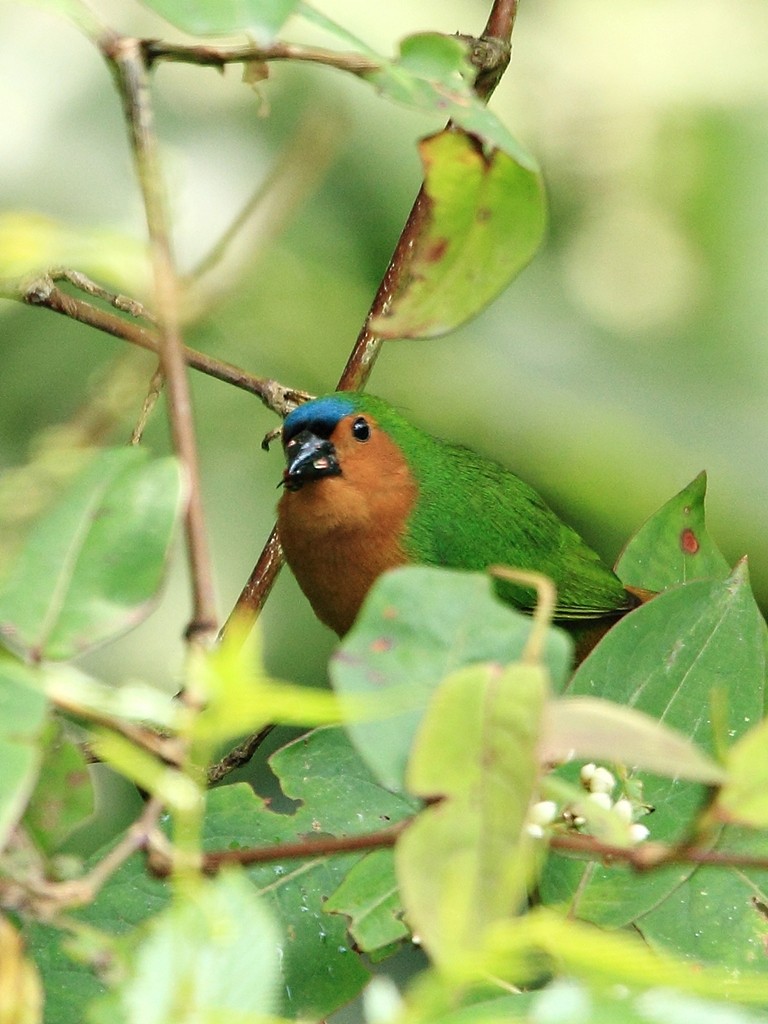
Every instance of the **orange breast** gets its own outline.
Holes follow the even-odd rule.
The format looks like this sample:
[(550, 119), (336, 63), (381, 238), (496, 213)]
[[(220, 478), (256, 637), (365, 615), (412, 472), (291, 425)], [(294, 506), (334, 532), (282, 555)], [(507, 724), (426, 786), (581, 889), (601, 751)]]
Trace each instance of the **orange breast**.
[(417, 487), (397, 446), (375, 426), (368, 442), (360, 443), (350, 434), (349, 417), (340, 421), (332, 437), (342, 474), (307, 482), (297, 491), (285, 491), (278, 505), (278, 531), (287, 562), (319, 619), (342, 636), (350, 628), (369, 589), (381, 573), (409, 561), (401, 541), (417, 496)]

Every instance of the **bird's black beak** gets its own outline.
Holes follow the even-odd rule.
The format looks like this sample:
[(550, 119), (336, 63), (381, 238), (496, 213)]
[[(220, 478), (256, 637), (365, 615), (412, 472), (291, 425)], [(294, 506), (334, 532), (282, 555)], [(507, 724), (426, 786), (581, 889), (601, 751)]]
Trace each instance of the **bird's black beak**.
[(320, 479), (324, 477), (341, 475), (341, 469), (337, 460), (334, 446), (329, 439), (319, 437), (307, 429), (293, 436), (285, 445), (286, 466), (281, 483), (287, 489), (293, 491), (299, 490), (306, 482)]

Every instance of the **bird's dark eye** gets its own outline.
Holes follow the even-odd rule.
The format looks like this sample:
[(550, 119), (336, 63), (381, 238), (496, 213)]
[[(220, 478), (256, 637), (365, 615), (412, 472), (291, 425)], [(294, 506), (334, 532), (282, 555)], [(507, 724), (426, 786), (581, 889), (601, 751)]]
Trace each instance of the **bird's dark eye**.
[(369, 439), (371, 432), (369, 424), (364, 417), (357, 417), (352, 424), (352, 432), (355, 439), (361, 442), (365, 442)]

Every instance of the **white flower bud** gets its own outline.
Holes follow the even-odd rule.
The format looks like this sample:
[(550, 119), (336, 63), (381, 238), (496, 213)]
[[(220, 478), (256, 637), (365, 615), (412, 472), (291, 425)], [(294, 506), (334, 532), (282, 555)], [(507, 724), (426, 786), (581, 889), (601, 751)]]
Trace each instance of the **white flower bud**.
[(611, 796), (606, 792), (599, 792), (592, 792), (588, 795), (587, 799), (607, 811), (611, 810), (612, 806)]
[(616, 784), (616, 780), (612, 773), (606, 768), (600, 766), (595, 769), (589, 783), (589, 789), (594, 793), (608, 793), (612, 792)]
[(631, 801), (625, 798), (620, 798), (613, 806), (613, 811), (622, 820), (629, 824), (632, 822), (633, 812), (633, 807)]
[(583, 785), (588, 788), (597, 766), (593, 763), (589, 763), (584, 765), (583, 765), (580, 771), (580, 780)]
[(551, 824), (554, 820), (558, 813), (558, 807), (555, 801), (549, 800), (544, 800), (536, 803), (531, 806), (528, 816), (529, 822), (543, 827)]
[(639, 823), (630, 824), (629, 831), (630, 837), (633, 842), (638, 843), (646, 839), (649, 835), (649, 829), (645, 826)]

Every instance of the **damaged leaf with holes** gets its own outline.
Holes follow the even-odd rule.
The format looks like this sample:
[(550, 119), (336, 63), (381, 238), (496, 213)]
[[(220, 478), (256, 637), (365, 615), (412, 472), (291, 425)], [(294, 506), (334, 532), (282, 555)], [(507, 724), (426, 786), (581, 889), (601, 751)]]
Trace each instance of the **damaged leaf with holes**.
[[(204, 842), (205, 850), (228, 850), (375, 832), (410, 817), (418, 808), (417, 800), (388, 792), (374, 778), (340, 729), (323, 727), (292, 742), (271, 756), (270, 764), (281, 785), (287, 808), (281, 814), (244, 784), (222, 786), (208, 792)], [(327, 912), (326, 904), (364, 854), (355, 852), (341, 855), (295, 858), (245, 868), (248, 883), (262, 898), (278, 925), (281, 954), (282, 989), (277, 1000), (281, 1015), (320, 1020), (357, 995), (370, 977), (367, 967), (354, 950), (344, 915)], [(116, 872), (88, 907), (76, 912), (76, 917), (103, 935), (105, 950), (116, 936), (128, 939), (151, 918), (169, 905), (169, 885), (148, 875), (143, 855), (135, 855)], [(29, 943), (47, 983), (50, 1019), (58, 1024), (81, 1024), (83, 1001), (105, 991), (104, 985), (87, 965), (70, 960), (62, 948), (62, 936), (53, 928), (36, 926)]]

